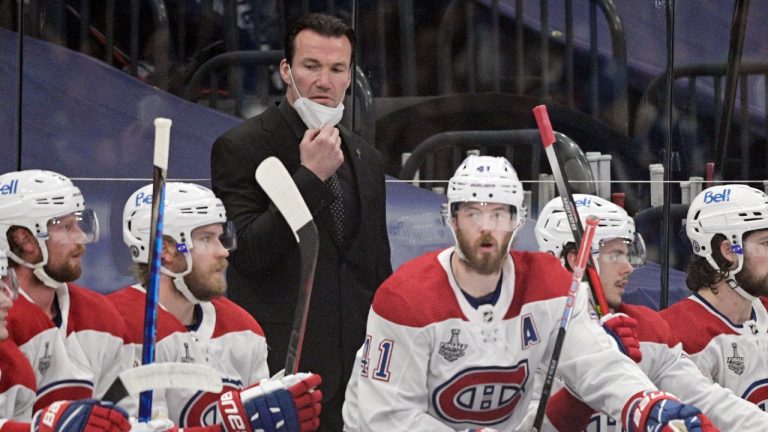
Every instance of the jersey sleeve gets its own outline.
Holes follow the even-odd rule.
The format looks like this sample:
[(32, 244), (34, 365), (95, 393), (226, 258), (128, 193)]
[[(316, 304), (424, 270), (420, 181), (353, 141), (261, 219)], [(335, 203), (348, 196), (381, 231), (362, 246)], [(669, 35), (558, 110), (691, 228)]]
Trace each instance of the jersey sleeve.
[[(428, 414), (428, 405), (427, 370), (430, 360), (430, 352), (434, 344), (428, 327), (412, 327), (396, 324), (381, 317), (372, 309), (369, 314), (366, 339), (361, 350), (360, 362), (353, 372), (359, 374), (350, 382), (357, 385), (357, 389), (348, 389), (348, 393), (353, 392), (358, 396), (355, 404), (347, 406), (347, 410), (356, 409), (356, 413), (346, 413), (357, 419), (359, 431), (407, 430), (412, 432), (425, 431), (454, 431), (452, 429)], [(372, 359), (380, 358), (377, 364), (371, 363)], [(353, 431), (350, 424), (344, 430)]]
[[(562, 350), (558, 370), (567, 388), (577, 397), (588, 405), (599, 409), (615, 418), (621, 418), (623, 408), (630, 399), (639, 392), (658, 389), (632, 360), (618, 350), (611, 339), (594, 319), (590, 317), (587, 306), (587, 293), (580, 289), (575, 302), (572, 317)], [(558, 329), (556, 325), (550, 337), (550, 345), (544, 358), (549, 360)]]

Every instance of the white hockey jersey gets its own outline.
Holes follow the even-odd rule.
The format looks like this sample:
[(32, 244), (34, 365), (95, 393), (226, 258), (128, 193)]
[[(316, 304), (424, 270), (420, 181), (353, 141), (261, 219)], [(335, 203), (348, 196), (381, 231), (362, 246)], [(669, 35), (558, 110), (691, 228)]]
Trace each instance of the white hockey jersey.
[[(209, 302), (200, 303), (202, 314), (200, 323), (196, 330), (190, 330), (169, 312), (158, 305), (155, 357), (155, 362), (183, 362), (205, 364), (220, 372), (224, 388), (222, 392), (244, 388), (257, 383), (260, 379), (269, 377), (267, 362), (267, 347), (263, 330), (250, 314), (226, 298), (219, 298)], [(220, 393), (210, 393), (186, 389), (169, 389), (153, 392), (153, 416), (167, 417), (179, 427), (208, 426), (219, 423), (216, 406)], [(132, 346), (136, 364), (141, 364), (144, 306), (147, 292), (140, 286), (134, 284), (107, 296), (125, 318), (128, 329), (128, 342)], [(130, 402), (120, 404), (133, 414), (137, 413), (137, 399)]]
[(704, 375), (722, 386), (730, 389), (740, 397), (752, 402), (764, 411), (768, 411), (768, 312), (765, 307), (768, 302), (765, 298), (757, 298), (752, 305), (752, 318), (742, 325), (735, 324), (719, 312), (701, 296), (694, 294), (661, 312), (662, 317), (668, 322), (670, 327), (681, 341), (685, 350)]
[(35, 398), (35, 376), (27, 359), (12, 340), (0, 341), (0, 431), (5, 420), (12, 420), (30, 422), (32, 413), (32, 408)]
[[(616, 311), (630, 316), (638, 322), (637, 333), (643, 358), (639, 364), (641, 369), (659, 389), (672, 393), (685, 403), (691, 404), (702, 410), (721, 431), (764, 431), (768, 422), (768, 413), (761, 412), (756, 406), (746, 403), (731, 391), (713, 383), (699, 372), (696, 366), (682, 349), (682, 345), (672, 333), (669, 326), (658, 313), (644, 306), (623, 304)], [(605, 414), (595, 414), (585, 430), (589, 432), (618, 432), (622, 430), (621, 423)]]
[[(549, 361), (572, 277), (553, 256), (542, 253), (514, 252), (504, 265), (500, 297), (495, 305), (482, 305), (477, 310), (468, 303), (450, 271), (452, 248), (420, 257), (400, 267), (377, 291), (368, 320), (366, 341), (358, 354), (358, 362), (348, 385), (343, 413), (346, 431), (450, 431), (482, 426), (510, 432), (523, 419), (536, 384), (535, 369)], [(569, 386), (590, 403), (618, 416), (631, 397), (642, 390), (656, 390), (634, 363), (616, 349), (610, 339), (588, 313), (586, 296), (578, 295), (558, 369)]]
[(35, 374), (37, 390), (34, 412), (56, 401), (86, 398), (101, 398), (120, 372), (132, 365), (131, 353), (124, 343), (125, 325), (117, 311), (102, 295), (70, 283), (56, 289), (56, 296), (60, 310), (58, 326), (40, 309), (22, 289), (19, 297), (10, 309), (8, 317), (10, 336), (27, 358)]

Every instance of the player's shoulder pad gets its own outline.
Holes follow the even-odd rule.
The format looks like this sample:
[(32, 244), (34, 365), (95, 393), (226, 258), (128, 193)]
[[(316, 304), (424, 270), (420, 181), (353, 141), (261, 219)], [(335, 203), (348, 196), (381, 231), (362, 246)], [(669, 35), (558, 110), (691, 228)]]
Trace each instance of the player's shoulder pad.
[(636, 320), (638, 324), (636, 331), (640, 342), (650, 342), (667, 344), (669, 346), (674, 346), (677, 342), (677, 337), (673, 335), (669, 325), (661, 316), (658, 312), (645, 306), (632, 304), (623, 303), (617, 311), (623, 313)]
[(9, 311), (7, 318), (9, 334), (11, 339), (19, 346), (24, 345), (41, 333), (52, 328), (55, 328), (55, 324), (48, 317), (37, 305), (30, 301), (25, 297), (20, 295), (18, 299), (13, 304)]
[(682, 342), (684, 350), (690, 354), (695, 354), (706, 348), (714, 337), (723, 334), (739, 334), (703, 305), (689, 297), (678, 302), (660, 312), (661, 317), (667, 322), (673, 334)]
[(70, 317), (70, 322), (74, 325), (68, 325), (68, 333), (75, 331), (91, 330), (102, 331), (123, 339), (126, 334), (126, 328), (124, 320), (115, 307), (104, 295), (72, 283), (69, 283), (70, 309), (69, 313)]
[(378, 315), (387, 320), (401, 325), (413, 327), (422, 327), (452, 318), (459, 318), (466, 319), (462, 313), (445, 271), (437, 257), (441, 251), (434, 251), (421, 256), (403, 264), (388, 278), (381, 285), (377, 290), (373, 301), (372, 308)]
[(562, 266), (561, 261), (548, 253), (542, 252), (512, 251), (511, 254), (515, 269), (515, 298), (527, 303), (560, 297), (567, 296), (573, 278), (571, 273)]
[(251, 331), (263, 337), (265, 336), (264, 331), (255, 318), (241, 307), (232, 301), (224, 297), (214, 299), (211, 303), (214, 305), (216, 312), (216, 325), (214, 331), (213, 337), (217, 337), (232, 332), (247, 331)]
[(14, 342), (10, 340), (0, 341), (0, 395), (15, 385), (21, 385), (33, 391), (36, 391), (36, 380), (34, 372), (28, 360)]
[[(125, 322), (126, 332), (126, 343), (135, 344), (142, 344), (144, 335), (144, 322), (146, 294), (132, 286), (127, 286), (116, 291), (108, 295), (107, 299), (111, 302)], [(156, 341), (160, 341), (175, 332), (184, 332), (189, 331), (171, 314), (159, 306), (157, 310), (156, 331)]]

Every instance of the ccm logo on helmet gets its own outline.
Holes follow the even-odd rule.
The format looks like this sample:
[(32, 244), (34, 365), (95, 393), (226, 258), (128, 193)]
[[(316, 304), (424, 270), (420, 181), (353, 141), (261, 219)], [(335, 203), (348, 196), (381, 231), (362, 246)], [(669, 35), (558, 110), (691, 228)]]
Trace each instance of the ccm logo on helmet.
[(9, 182), (9, 183), (2, 185), (0, 185), (0, 195), (9, 195), (16, 194), (17, 192), (19, 180), (18, 179), (14, 179)]
[(511, 367), (486, 367), (470, 368), (459, 372), (452, 378), (435, 390), (432, 395), (433, 405), (438, 416), (447, 421), (454, 423), (460, 423), (465, 422), (486, 425), (491, 425), (500, 423), (507, 419), (512, 413), (522, 397), (529, 375), (527, 359)]
[(714, 193), (710, 191), (705, 192), (703, 199), (705, 204), (724, 202), (730, 201), (731, 189), (725, 189), (719, 193)]
[(152, 194), (144, 194), (144, 192), (140, 192), (136, 195), (135, 202), (135, 207), (138, 207), (142, 205), (151, 205), (152, 203)]

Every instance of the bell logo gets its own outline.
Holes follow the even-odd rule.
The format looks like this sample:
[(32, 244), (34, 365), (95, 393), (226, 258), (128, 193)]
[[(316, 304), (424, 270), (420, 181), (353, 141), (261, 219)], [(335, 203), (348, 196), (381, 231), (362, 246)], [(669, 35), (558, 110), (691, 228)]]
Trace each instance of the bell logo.
[(731, 188), (724, 189), (718, 193), (714, 193), (713, 191), (709, 191), (705, 192), (704, 197), (704, 204), (709, 204), (714, 203), (725, 202), (730, 201)]
[(577, 200), (574, 201), (577, 208), (578, 207), (589, 207), (591, 204), (591, 199), (587, 198), (589, 197), (584, 197), (583, 199)]
[(144, 205), (151, 205), (152, 203), (152, 194), (144, 194), (144, 192), (140, 192), (136, 195), (135, 202), (135, 207), (138, 207)]
[(9, 183), (5, 184), (0, 184), (0, 195), (9, 195), (16, 194), (17, 192), (19, 180), (17, 179), (12, 179)]

